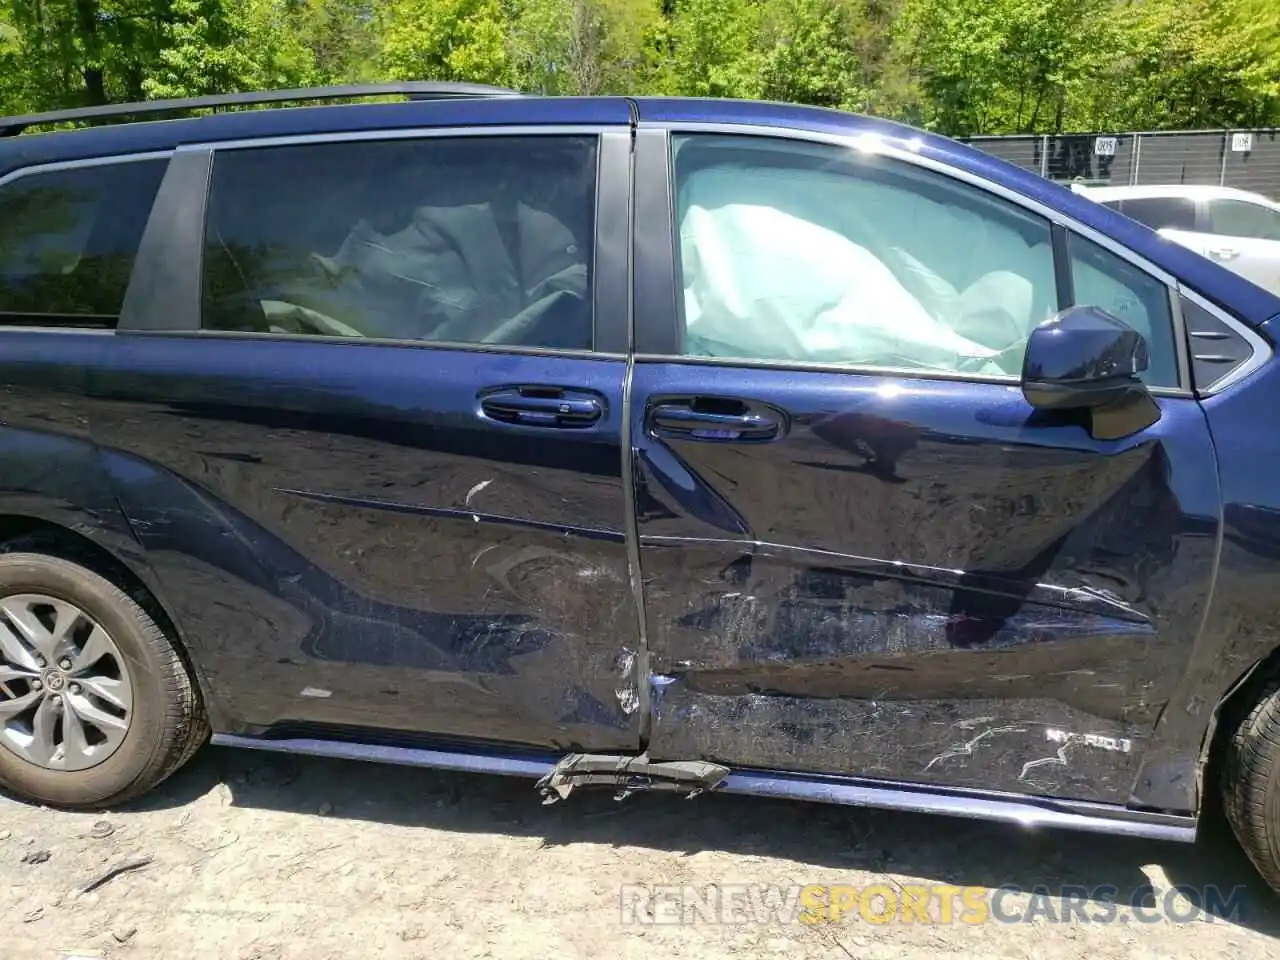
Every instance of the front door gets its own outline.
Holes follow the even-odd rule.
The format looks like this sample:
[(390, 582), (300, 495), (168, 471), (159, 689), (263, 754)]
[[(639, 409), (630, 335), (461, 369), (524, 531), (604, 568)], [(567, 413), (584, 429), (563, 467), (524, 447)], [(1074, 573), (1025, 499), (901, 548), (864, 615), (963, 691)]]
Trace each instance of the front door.
[[(118, 331), (92, 372), (93, 428), (124, 506), (190, 633), (222, 711), (251, 732), (300, 723), (335, 730), (360, 726), (560, 748), (635, 749), (640, 719), (629, 674), (637, 646), (637, 613), (627, 559), (621, 454), (626, 306), (625, 212), (630, 138), (626, 105), (617, 105), (618, 128), (407, 136), (228, 147), (213, 151), (206, 216), (161, 223), (201, 222), (202, 296), (185, 312), (156, 296), (148, 332)], [(197, 163), (187, 151), (174, 165)]]
[[(674, 272), (638, 243), (636, 324), (649, 340), (635, 368), (632, 397), (636, 498), (653, 704), (651, 751), (655, 758), (710, 759), (737, 766), (853, 775), (1114, 802), (1127, 800), (1148, 735), (1182, 673), (1210, 587), (1218, 506), (1214, 457), (1201, 409), (1183, 390), (1168, 288), (1116, 254), (980, 189), (905, 162), (836, 145), (747, 135), (670, 134)], [(1161, 417), (1152, 428), (1119, 441), (1094, 440), (1080, 419), (1032, 411), (1018, 387), (1023, 344), (1031, 328), (1072, 301), (1106, 307), (1147, 336)], [(637, 170), (654, 174), (653, 196), (664, 196), (662, 165), (643, 161), (667, 137), (645, 129)]]

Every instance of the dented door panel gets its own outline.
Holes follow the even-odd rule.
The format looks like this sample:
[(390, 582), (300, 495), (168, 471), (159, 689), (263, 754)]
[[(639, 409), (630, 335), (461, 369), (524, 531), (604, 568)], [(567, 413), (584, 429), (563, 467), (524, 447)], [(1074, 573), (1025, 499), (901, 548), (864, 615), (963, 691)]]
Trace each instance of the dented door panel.
[[(315, 341), (207, 341), (155, 336), (114, 339), (89, 369), (93, 427), (124, 510), (188, 625), (188, 641), (244, 733), (296, 722), (567, 748), (586, 743), (627, 750), (639, 744), (639, 721), (630, 671), (638, 639), (622, 519), (626, 512), (620, 449), (623, 361), (495, 354)], [(496, 422), (477, 414), (476, 389), (490, 383), (566, 385), (596, 394), (604, 414), (593, 427), (545, 430)]]
[[(1162, 398), (1160, 422), (1126, 441), (1095, 442), (1077, 421), (1034, 413), (1013, 385), (675, 363), (641, 363), (634, 374), (633, 427), (637, 450), (636, 491), (653, 697), (652, 755), (756, 767), (827, 772), (1103, 801), (1127, 800), (1150, 732), (1182, 675), (1211, 587), (1218, 509), (1217, 474), (1202, 412), (1193, 400)], [(780, 410), (787, 421), (782, 436), (763, 442), (737, 442), (729, 435), (660, 435), (647, 412), (670, 397), (736, 398)]]
[[(628, 262), (629, 107), (620, 101), (609, 108), (613, 126), (559, 132), (549, 139), (474, 128), (271, 146), (246, 144), (182, 151), (162, 189), (166, 212), (152, 218), (143, 255), (173, 265), (161, 292), (135, 283), (118, 331), (104, 341), (85, 373), (88, 419), (124, 512), (151, 559), (189, 650), (205, 671), (220, 733), (360, 739), (494, 741), (544, 748), (638, 749), (642, 727), (633, 671), (640, 638), (626, 532), (630, 509), (622, 455)], [(339, 271), (329, 255), (366, 247), (396, 255), (378, 268), (356, 257)], [(367, 230), (400, 231), (396, 244), (371, 242)], [(524, 289), (549, 271), (558, 293)], [(468, 248), (464, 270), (441, 249)]]

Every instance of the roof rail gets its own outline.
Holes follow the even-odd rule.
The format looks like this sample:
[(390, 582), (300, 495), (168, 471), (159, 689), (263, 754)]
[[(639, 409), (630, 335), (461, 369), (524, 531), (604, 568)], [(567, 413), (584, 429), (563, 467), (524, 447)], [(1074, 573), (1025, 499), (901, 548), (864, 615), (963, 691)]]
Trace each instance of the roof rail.
[(417, 100), (456, 99), (523, 95), (517, 90), (479, 84), (416, 81), (304, 88), (228, 94), (84, 107), (10, 117), (0, 117), (0, 138), (19, 134), (29, 127), (69, 122), (160, 114), (251, 105), (401, 95)]

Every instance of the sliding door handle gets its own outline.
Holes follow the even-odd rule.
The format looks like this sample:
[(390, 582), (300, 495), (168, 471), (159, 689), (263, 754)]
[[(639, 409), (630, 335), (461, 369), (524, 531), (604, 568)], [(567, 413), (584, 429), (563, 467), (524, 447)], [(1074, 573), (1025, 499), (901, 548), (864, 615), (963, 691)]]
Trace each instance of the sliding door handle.
[(539, 427), (578, 429), (593, 425), (602, 418), (604, 410), (602, 402), (594, 396), (569, 389), (540, 387), (520, 387), (494, 390), (480, 396), (480, 409), (486, 417), (496, 422)]
[(755, 409), (738, 413), (729, 413), (701, 410), (689, 403), (663, 403), (653, 407), (649, 418), (650, 428), (657, 434), (670, 437), (724, 442), (762, 441), (774, 439), (780, 435), (783, 423), (775, 416)]

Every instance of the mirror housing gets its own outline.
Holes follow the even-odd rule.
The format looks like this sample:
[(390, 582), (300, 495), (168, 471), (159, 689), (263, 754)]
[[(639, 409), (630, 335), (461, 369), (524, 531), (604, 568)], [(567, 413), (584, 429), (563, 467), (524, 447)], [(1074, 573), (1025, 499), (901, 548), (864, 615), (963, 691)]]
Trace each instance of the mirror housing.
[(1149, 365), (1149, 348), (1142, 335), (1105, 310), (1089, 306), (1078, 306), (1062, 311), (1033, 330), (1025, 348), (1021, 388), (1026, 401), (1039, 411), (1089, 411), (1092, 416), (1091, 434), (1097, 439), (1118, 439), (1156, 423), (1161, 413), (1139, 376)]
[(1144, 389), (1139, 376), (1149, 365), (1147, 341), (1140, 334), (1109, 313), (1096, 307), (1073, 307), (1061, 312), (1034, 329), (1028, 339), (1024, 355), (1022, 385), (1024, 397), (1035, 408), (1045, 410), (1087, 409), (1110, 405), (1134, 389)]

